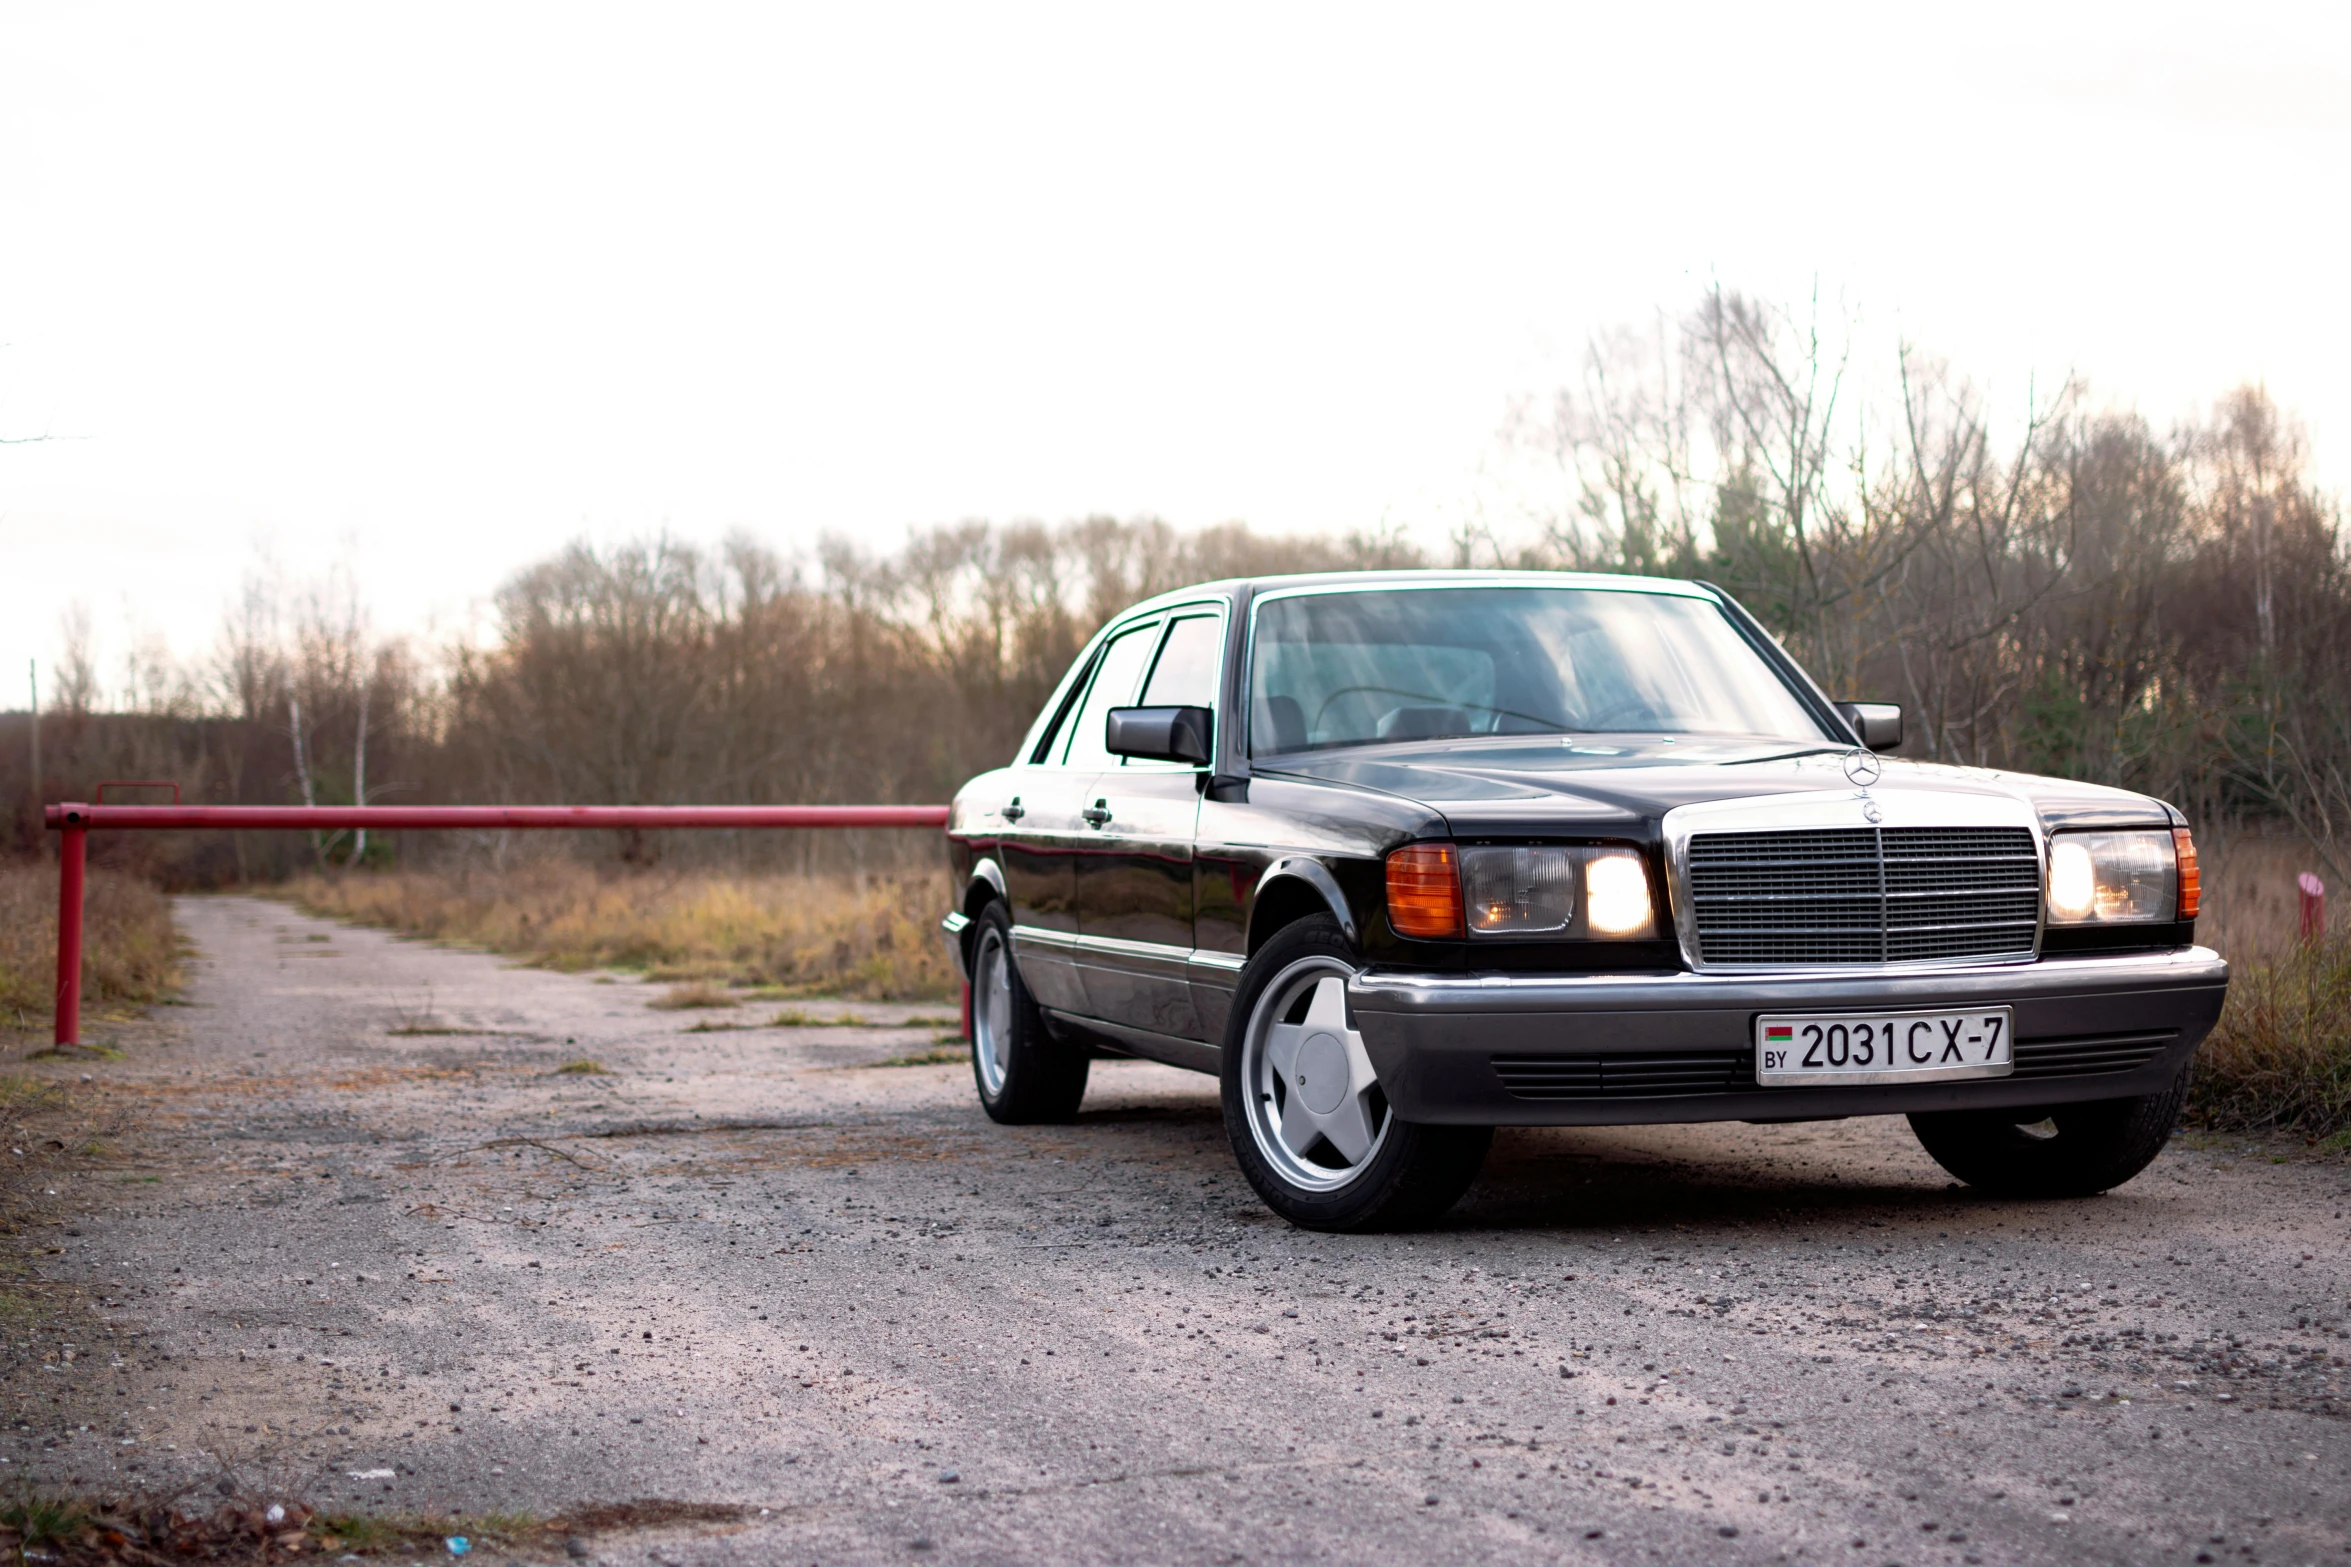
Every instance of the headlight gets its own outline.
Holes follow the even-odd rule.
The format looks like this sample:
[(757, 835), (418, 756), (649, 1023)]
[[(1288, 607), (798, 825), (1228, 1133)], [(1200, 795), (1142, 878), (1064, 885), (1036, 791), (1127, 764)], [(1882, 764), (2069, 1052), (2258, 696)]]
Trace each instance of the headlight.
[(1646, 938), (1655, 936), (1654, 912), (1646, 868), (1640, 858), (1626, 852), (1600, 854), (1588, 860), (1585, 867), (1587, 895), (1587, 923), (1593, 935), (1622, 938)]
[(1655, 937), (1656, 924), (1646, 863), (1637, 852), (1620, 848), (1525, 845), (1460, 846), (1424, 844), (1401, 848), (1389, 857), (1387, 876), (1390, 920), (1398, 934), (1423, 937), (1552, 935), (1567, 939), (1644, 939)]
[(1523, 933), (1565, 931), (1575, 913), (1576, 869), (1569, 849), (1548, 847), (1470, 848), (1461, 853), (1462, 892), (1471, 931)]
[(2172, 829), (2142, 830), (2061, 833), (2052, 841), (2047, 901), (2051, 924), (2162, 922), (2179, 917), (2179, 852)]

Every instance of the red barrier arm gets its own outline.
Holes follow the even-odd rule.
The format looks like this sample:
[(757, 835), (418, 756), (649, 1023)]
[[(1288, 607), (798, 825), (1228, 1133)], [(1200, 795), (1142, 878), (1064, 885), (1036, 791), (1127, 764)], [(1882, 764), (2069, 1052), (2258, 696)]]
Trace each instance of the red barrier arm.
[(370, 831), (413, 829), (495, 830), (889, 828), (945, 827), (949, 812), (944, 805), (685, 806), (125, 806), (67, 803), (45, 807), (45, 824), (53, 829), (248, 830), (366, 829)]
[(58, 1045), (78, 1043), (83, 936), (83, 891), (87, 832), (93, 829), (197, 830), (483, 830), (944, 828), (950, 809), (942, 805), (695, 806), (185, 806), (124, 806), (70, 802), (45, 807), (45, 826), (62, 833), (55, 1038)]

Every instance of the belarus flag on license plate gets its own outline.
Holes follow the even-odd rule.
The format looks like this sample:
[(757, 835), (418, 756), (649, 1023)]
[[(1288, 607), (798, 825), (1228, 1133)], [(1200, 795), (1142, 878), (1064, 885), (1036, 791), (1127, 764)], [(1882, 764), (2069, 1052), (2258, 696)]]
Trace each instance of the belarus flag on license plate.
[(1764, 1030), (1765, 1044), (1786, 1044), (1793, 1042), (1793, 1025), (1767, 1024)]

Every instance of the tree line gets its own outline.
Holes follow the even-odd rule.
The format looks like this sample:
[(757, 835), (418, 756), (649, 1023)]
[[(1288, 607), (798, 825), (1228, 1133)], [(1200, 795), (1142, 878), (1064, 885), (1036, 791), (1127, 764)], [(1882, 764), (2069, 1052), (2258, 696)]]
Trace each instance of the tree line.
[[(506, 582), (487, 641), (436, 650), (375, 636), (348, 580), (288, 591), (260, 580), (231, 611), (208, 658), (138, 661), (111, 705), (70, 633), (58, 704), (41, 726), (45, 798), (85, 795), (100, 778), (174, 777), (189, 798), (223, 802), (785, 802), (942, 800), (968, 774), (1003, 762), (1086, 636), (1128, 602), (1193, 580), (1279, 571), (1434, 564), (1631, 571), (1708, 579), (1734, 591), (1840, 697), (1902, 701), (1914, 756), (2117, 783), (2172, 799), (2202, 824), (2274, 821), (2309, 835), (2342, 883), (2351, 857), (2351, 570), (2337, 502), (2313, 482), (2306, 435), (2258, 386), (2229, 392), (2202, 418), (2161, 429), (2069, 382), (2017, 409), (1999, 409), (1961, 374), (1903, 345), (1884, 366), (1856, 365), (1849, 323), (1715, 289), (1682, 314), (1593, 342), (1574, 381), (1517, 408), (1504, 438), (1546, 476), (1547, 495), (1524, 514), (1421, 543), (1399, 532), (1277, 538), (1238, 524), (1186, 532), (1152, 519), (940, 525), (883, 554), (836, 539), (795, 560), (743, 536), (711, 548), (663, 536), (606, 547), (577, 543)], [(208, 883), (422, 852), (512, 853), (503, 843), (428, 846), (255, 837), (107, 846), (176, 880)], [(649, 843), (605, 836), (586, 851), (623, 859), (896, 855), (888, 840)], [(26, 718), (0, 716), (0, 783), (20, 850), (37, 842)]]
[(1846, 325), (1718, 289), (1654, 331), (1594, 341), (1576, 382), (1517, 410), (1511, 436), (1556, 473), (1555, 501), (1520, 538), (1465, 537), (1460, 557), (1704, 577), (1735, 591), (1838, 696), (1904, 702), (1910, 755), (2061, 775), (2153, 792), (2215, 826), (2269, 819), (2309, 836), (2341, 883), (2351, 845), (2351, 568), (2338, 502), (2312, 480), (2307, 435), (2258, 385), (2231, 390), (2204, 417), (2161, 430), (2069, 381), (1999, 419), (1978, 386), (1905, 344), (1882, 376), (1855, 373)]

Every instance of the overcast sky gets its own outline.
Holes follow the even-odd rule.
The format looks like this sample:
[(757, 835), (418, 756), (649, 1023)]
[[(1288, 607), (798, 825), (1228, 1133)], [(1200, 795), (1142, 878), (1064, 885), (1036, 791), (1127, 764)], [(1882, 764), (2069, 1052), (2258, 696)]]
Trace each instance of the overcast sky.
[(1438, 539), (1488, 492), (1496, 432), (1512, 394), (1557, 379), (1591, 330), (1686, 304), (1711, 279), (1781, 298), (1822, 291), (1956, 362), (2011, 405), (2072, 371), (2163, 425), (2252, 378), (2308, 420), (2329, 482), (2351, 467), (2351, 357), (2344, 283), (2351, 140), (2351, 8), (1970, 6), (1105, 7), (69, 6), (0, 7), (0, 432), (50, 440), (0, 447), (0, 705), (21, 706), (25, 659), (54, 657), (60, 611), (86, 600), (109, 664), (141, 633), (199, 652), (259, 550), (296, 575), (351, 561), (385, 630), (455, 633), (509, 571), (573, 537), (748, 530), (790, 551), (836, 530), (885, 546), (928, 522), (1109, 512), (1308, 531), (1399, 523)]

